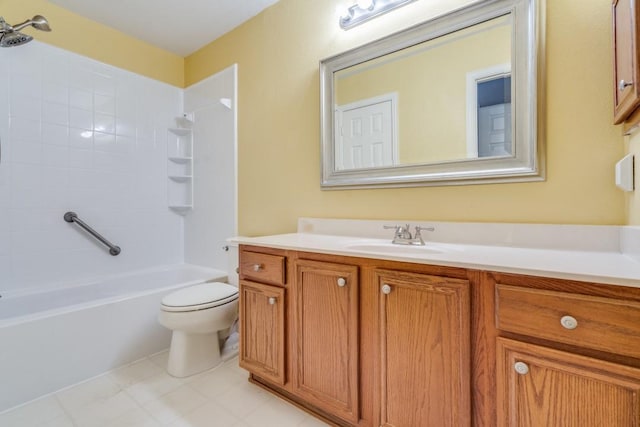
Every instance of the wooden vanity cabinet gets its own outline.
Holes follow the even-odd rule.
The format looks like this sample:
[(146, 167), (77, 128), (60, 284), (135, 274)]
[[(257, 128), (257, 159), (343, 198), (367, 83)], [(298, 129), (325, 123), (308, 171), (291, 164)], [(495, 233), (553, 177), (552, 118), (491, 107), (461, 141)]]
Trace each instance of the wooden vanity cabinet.
[(380, 396), (380, 427), (413, 426), (463, 427), (471, 425), (470, 391), (470, 298), (469, 281), (438, 276), (389, 270), (378, 270), (375, 274), (379, 292), (379, 354), (381, 383)]
[(640, 369), (526, 343), (500, 338), (498, 342), (498, 400), (501, 404), (498, 408), (498, 427), (601, 427), (605, 426), (636, 427), (640, 425)]
[(640, 427), (640, 289), (609, 286), (561, 280), (496, 274), (495, 291), (496, 323), (500, 336), (497, 340), (497, 426), (502, 427), (556, 426), (595, 427), (605, 426)]
[(240, 245), (240, 365), (251, 372), (250, 380), (335, 426), (346, 427), (496, 427), (640, 427), (640, 288), (627, 287), (439, 266), (283, 250)]
[[(285, 283), (284, 256), (247, 251), (240, 251), (240, 274), (239, 290), (240, 294), (239, 309), (239, 328), (240, 332), (239, 353), (239, 366), (276, 384), (282, 385), (286, 383), (286, 313), (286, 294)], [(270, 284), (260, 283), (255, 280), (263, 280)]]
[(292, 392), (312, 404), (354, 425), (358, 424), (359, 416), (358, 366), (359, 326), (359, 283), (357, 266), (301, 259), (294, 261), (295, 280), (292, 287), (291, 301), (293, 321), (290, 337), (292, 344), (291, 362), (292, 366)]

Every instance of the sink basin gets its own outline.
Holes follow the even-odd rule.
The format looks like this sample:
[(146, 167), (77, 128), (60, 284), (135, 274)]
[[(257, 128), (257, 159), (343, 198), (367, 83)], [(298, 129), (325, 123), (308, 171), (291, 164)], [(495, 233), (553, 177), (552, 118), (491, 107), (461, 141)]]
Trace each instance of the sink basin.
[(393, 244), (388, 242), (384, 243), (358, 243), (346, 245), (345, 248), (358, 251), (391, 254), (414, 255), (419, 255), (440, 254), (448, 252), (447, 248), (437, 245), (427, 243), (425, 246), (413, 245), (403, 245)]

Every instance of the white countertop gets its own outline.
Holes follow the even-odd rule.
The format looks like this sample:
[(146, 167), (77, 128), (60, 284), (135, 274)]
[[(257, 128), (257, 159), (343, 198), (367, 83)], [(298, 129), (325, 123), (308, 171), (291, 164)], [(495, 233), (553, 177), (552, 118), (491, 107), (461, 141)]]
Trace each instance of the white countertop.
[[(635, 287), (640, 287), (640, 259), (635, 253), (640, 230), (636, 227), (534, 225), (520, 224), (426, 223), (416, 223), (423, 226), (432, 225), (436, 226), (436, 233), (425, 235), (426, 246), (408, 246), (390, 244), (393, 233), (387, 230), (383, 232), (389, 238), (381, 238), (377, 231), (370, 233), (377, 236), (363, 237), (366, 231), (378, 230), (382, 223), (396, 223), (392, 221), (321, 220), (304, 218), (300, 220), (298, 229), (305, 232), (258, 237), (238, 237), (231, 239), (237, 243), (283, 249), (408, 262), (558, 278)], [(488, 229), (492, 230), (490, 244), (477, 244)], [(351, 230), (353, 235), (344, 235)], [(332, 221), (336, 227), (330, 227)], [(329, 234), (333, 230), (338, 234)], [(345, 221), (350, 226), (345, 228)]]

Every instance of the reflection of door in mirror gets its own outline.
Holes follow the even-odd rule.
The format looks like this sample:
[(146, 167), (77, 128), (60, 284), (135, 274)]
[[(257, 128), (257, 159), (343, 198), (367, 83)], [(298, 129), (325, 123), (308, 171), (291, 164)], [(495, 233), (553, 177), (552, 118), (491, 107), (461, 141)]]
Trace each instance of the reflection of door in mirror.
[(511, 156), (513, 152), (512, 137), (511, 84), (510, 64), (501, 65), (481, 70), (475, 70), (467, 74), (467, 154), (468, 158), (481, 157), (490, 157)]
[(398, 153), (396, 132), (397, 126), (396, 120), (397, 114), (397, 94), (393, 93), (358, 101), (353, 103), (336, 107), (336, 170), (343, 170), (392, 166), (397, 163)]

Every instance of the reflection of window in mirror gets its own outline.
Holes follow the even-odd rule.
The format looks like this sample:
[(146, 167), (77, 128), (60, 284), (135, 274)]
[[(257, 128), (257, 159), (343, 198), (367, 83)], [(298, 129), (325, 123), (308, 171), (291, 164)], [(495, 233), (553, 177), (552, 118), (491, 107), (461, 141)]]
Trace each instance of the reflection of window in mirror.
[(513, 155), (511, 96), (511, 77), (509, 64), (504, 64), (493, 67), (469, 72), (467, 78), (467, 158), (509, 156)]

